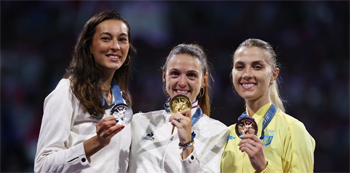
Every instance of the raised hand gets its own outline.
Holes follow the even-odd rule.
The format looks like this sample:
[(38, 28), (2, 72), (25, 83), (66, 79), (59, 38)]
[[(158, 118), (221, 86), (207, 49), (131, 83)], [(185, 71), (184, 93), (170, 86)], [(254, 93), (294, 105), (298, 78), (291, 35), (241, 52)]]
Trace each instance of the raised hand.
[(176, 127), (178, 132), (180, 143), (184, 143), (190, 141), (191, 139), (191, 132), (192, 124), (191, 113), (190, 109), (187, 109), (183, 111), (172, 115), (169, 120), (169, 122)]
[[(192, 139), (191, 130), (192, 132), (192, 123), (191, 110), (189, 109), (187, 109), (183, 111), (172, 115), (169, 120), (177, 129), (178, 132), (179, 142), (183, 144), (186, 143), (190, 142)], [(182, 157), (182, 159), (184, 159), (189, 156), (192, 152), (194, 148), (193, 146), (189, 146), (191, 147), (187, 147), (183, 148)]]
[(264, 143), (255, 135), (250, 134), (246, 134), (239, 137), (243, 140), (239, 143), (239, 148), (242, 152), (246, 152), (248, 154), (251, 164), (256, 171), (260, 172), (266, 168), (267, 164), (267, 162), (265, 158), (264, 149)]
[(102, 146), (105, 146), (109, 144), (112, 137), (122, 130), (125, 126), (124, 126), (117, 124), (116, 119), (112, 116), (110, 116), (103, 119), (98, 123), (97, 123), (96, 127), (97, 139)]

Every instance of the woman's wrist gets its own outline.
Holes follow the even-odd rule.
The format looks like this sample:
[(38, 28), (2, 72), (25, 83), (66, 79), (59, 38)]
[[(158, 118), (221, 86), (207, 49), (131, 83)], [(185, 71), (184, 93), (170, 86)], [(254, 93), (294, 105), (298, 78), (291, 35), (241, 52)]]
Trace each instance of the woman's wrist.
[(194, 140), (191, 136), (191, 140), (186, 141), (188, 142), (181, 143), (180, 141), (179, 145), (180, 149), (186, 148), (192, 146), (193, 146), (194, 142)]
[(194, 146), (193, 145), (185, 148), (184, 147), (182, 152), (181, 155), (182, 159), (186, 159), (193, 151), (194, 150)]
[(258, 171), (258, 172), (262, 172), (267, 166), (268, 165), (268, 161), (265, 161), (265, 166), (264, 166), (259, 170)]
[(107, 145), (105, 145), (99, 141), (97, 136), (93, 136), (93, 137), (87, 140), (83, 143), (86, 156), (88, 159), (90, 163), (90, 157), (97, 152), (106, 146)]
[(97, 135), (89, 139), (92, 145), (95, 149), (100, 149), (106, 146), (108, 144), (104, 144), (100, 139), (99, 141), (99, 137)]

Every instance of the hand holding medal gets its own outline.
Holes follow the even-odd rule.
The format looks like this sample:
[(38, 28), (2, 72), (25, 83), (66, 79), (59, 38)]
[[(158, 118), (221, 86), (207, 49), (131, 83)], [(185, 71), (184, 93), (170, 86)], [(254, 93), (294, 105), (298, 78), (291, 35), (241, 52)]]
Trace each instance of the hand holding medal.
[(261, 171), (266, 167), (267, 163), (264, 152), (264, 144), (257, 136), (258, 128), (257, 124), (254, 119), (248, 115), (244, 113), (238, 118), (238, 121), (235, 128), (236, 133), (242, 140), (239, 144), (239, 148), (242, 152), (246, 152), (248, 154), (251, 164), (255, 170)]
[[(190, 99), (185, 95), (177, 95), (172, 98), (171, 99), (169, 103), (170, 112), (174, 115), (175, 114), (183, 111), (187, 109), (191, 110), (192, 106)], [(175, 119), (180, 123), (182, 119), (180, 116), (179, 118)], [(173, 126), (171, 134), (173, 134), (173, 133), (175, 126)]]
[(97, 135), (102, 143), (105, 145), (109, 144), (110, 140), (113, 136), (121, 131), (126, 125), (130, 123), (133, 117), (133, 113), (131, 108), (127, 105), (123, 103), (119, 103), (114, 105), (113, 105), (109, 112), (106, 113), (112, 116), (110, 116), (103, 119), (96, 125), (96, 131)]

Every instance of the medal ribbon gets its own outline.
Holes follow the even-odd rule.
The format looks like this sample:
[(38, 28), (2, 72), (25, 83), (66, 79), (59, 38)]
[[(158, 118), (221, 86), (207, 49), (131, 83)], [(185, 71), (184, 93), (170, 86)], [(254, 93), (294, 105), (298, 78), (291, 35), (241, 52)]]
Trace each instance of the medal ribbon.
[[(272, 102), (271, 105), (269, 109), (266, 114), (266, 115), (263, 120), (263, 124), (262, 124), (263, 126), (261, 135), (260, 140), (263, 140), (264, 138), (264, 131), (265, 129), (271, 121), (277, 111), (277, 108), (276, 107)], [(254, 120), (254, 118), (249, 116), (245, 111), (238, 119), (238, 121), (242, 119), (243, 118), (249, 118)]]
[[(192, 103), (192, 110), (193, 108), (197, 108), (197, 109), (193, 116), (192, 117), (192, 127), (195, 123), (199, 122), (198, 121), (203, 115), (201, 108), (198, 105), (198, 100), (196, 100), (196, 101)], [(165, 102), (164, 107), (166, 111), (166, 112), (170, 113), (169, 105), (170, 99), (170, 98)]]
[[(106, 109), (108, 109), (112, 107), (113, 105), (121, 103), (125, 103), (123, 98), (122, 97), (120, 89), (116, 80), (116, 79), (113, 78), (111, 84), (111, 89), (113, 94), (114, 100)], [(104, 94), (103, 93), (102, 104), (104, 106), (108, 105), (107, 104), (106, 98)]]

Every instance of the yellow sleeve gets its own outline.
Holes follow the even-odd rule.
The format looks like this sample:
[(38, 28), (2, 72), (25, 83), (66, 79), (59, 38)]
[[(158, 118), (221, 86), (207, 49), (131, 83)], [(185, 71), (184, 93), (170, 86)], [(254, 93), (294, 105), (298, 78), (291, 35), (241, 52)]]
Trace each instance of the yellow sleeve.
[(266, 167), (261, 173), (275, 173), (282, 172), (276, 169), (270, 164), (268, 162), (268, 165)]
[(302, 172), (306, 173), (307, 172), (313, 172), (314, 162), (314, 156), (315, 142), (311, 135), (307, 131), (304, 125), (299, 121), (295, 121), (289, 125), (288, 130), (286, 130), (284, 145), (284, 151), (282, 165), (284, 172), (295, 172), (297, 173)]

